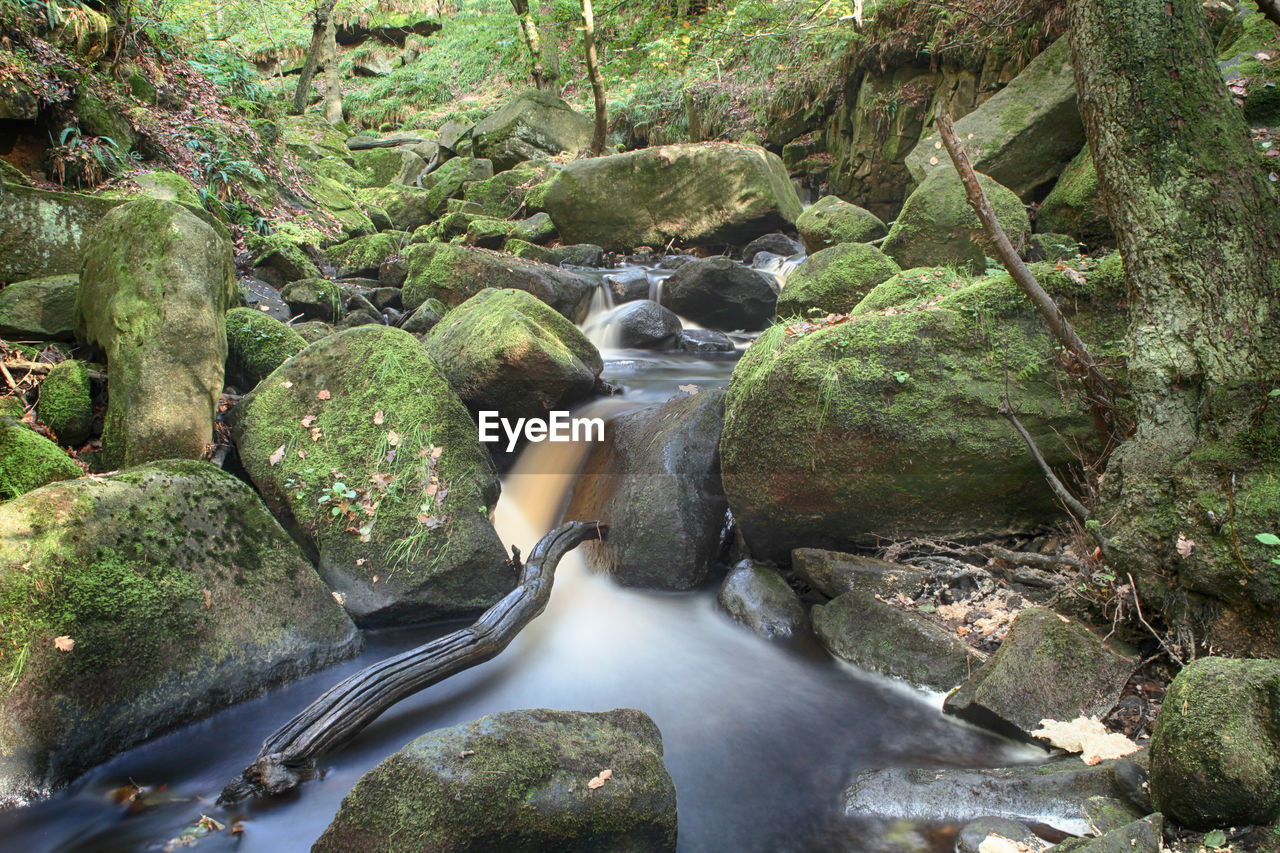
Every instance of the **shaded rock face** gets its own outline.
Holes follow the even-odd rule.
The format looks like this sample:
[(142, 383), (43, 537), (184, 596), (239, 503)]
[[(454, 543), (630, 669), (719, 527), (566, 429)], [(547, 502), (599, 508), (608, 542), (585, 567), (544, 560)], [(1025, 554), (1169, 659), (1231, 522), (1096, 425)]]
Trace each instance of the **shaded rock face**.
[(211, 440), (214, 414), (222, 391), (226, 356), (225, 312), (237, 293), (230, 242), (194, 214), (173, 203), (144, 198), (113, 210), (102, 218), (85, 258), (75, 310), (76, 334), (83, 343), (100, 345), (107, 358), (110, 393), (103, 434), (103, 459), (109, 467), (127, 467), (158, 458), (200, 458)]
[(118, 200), (78, 194), (52, 192), (6, 183), (0, 193), (0, 221), (6, 225), (0, 232), (0, 281), (15, 281), (48, 276), (79, 273), (87, 250), (92, 244), (91, 233), (107, 213), (122, 203)]
[[(851, 550), (876, 544), (877, 537), (981, 538), (1034, 529), (1059, 520), (1061, 511), (1022, 442), (997, 413), (1001, 393), (1016, 399), (1019, 416), (1053, 466), (1065, 466), (1073, 460), (1063, 436), (1089, 447), (1094, 430), (1081, 403), (1061, 398), (1051, 372), (1053, 343), (1009, 277), (996, 275), (950, 292), (930, 309), (890, 315), (860, 316), (792, 336), (783, 325), (766, 330), (745, 352), (730, 381), (721, 453), (725, 489), (735, 518), (755, 557), (782, 562), (798, 546)], [(1124, 338), (1123, 281), (1098, 270), (1080, 291), (1063, 275), (1041, 267), (1037, 272), (1088, 341), (1118, 341)]]
[(1048, 609), (1031, 608), (1021, 611), (994, 657), (946, 699), (943, 710), (979, 724), (1011, 731), (1009, 724), (1027, 733), (1039, 727), (1041, 718), (1066, 721), (1082, 716), (1102, 719), (1113, 708), (1138, 661), (1106, 645), (1080, 623), (1068, 621)]
[(14, 417), (0, 414), (0, 501), (6, 501), (50, 483), (80, 477), (83, 471), (54, 442), (37, 433), (18, 420), (19, 410)]
[[(537, 709), (503, 712), (423, 735), (364, 775), (345, 798), (335, 818), (312, 849), (318, 853), (381, 853), (402, 838), (413, 838), (413, 849), (440, 851), (508, 850), (513, 851), (675, 851), (677, 830), (676, 789), (663, 764), (660, 731), (646, 714), (629, 708), (597, 713)], [(613, 772), (603, 784), (593, 789), (587, 784), (605, 769)]]
[(732, 353), (736, 348), (731, 338), (719, 331), (707, 329), (691, 329), (680, 332), (677, 341), (677, 348), (686, 352), (709, 353)]
[(808, 625), (808, 617), (800, 598), (777, 571), (761, 564), (743, 561), (730, 571), (722, 584), (717, 597), (718, 604), (731, 618), (765, 638), (789, 637), (804, 631)]
[[(970, 113), (955, 122), (957, 135), (962, 139), (975, 169), (999, 182), (1024, 199), (1030, 200), (1036, 190), (1057, 177), (1085, 143), (1085, 132), (1078, 108), (1068, 38), (1060, 38), (1033, 59), (1014, 80)], [(937, 147), (940, 137), (935, 133), (923, 138), (904, 160), (915, 182), (922, 183), (934, 172), (954, 169), (944, 148)]]
[(1156, 808), (1180, 824), (1202, 829), (1241, 824), (1269, 824), (1280, 815), (1280, 659), (1241, 660), (1211, 657), (1196, 660), (1181, 671), (1169, 688), (1154, 727), (1151, 742), (1151, 793)]
[(61, 444), (74, 447), (82, 444), (90, 438), (92, 422), (92, 405), (90, 381), (87, 368), (80, 361), (68, 360), (53, 366), (41, 384), (37, 411), (40, 419), (54, 434)]
[(684, 590), (698, 588), (715, 576), (726, 519), (726, 503), (720, 481), (717, 445), (723, 418), (724, 392), (705, 391), (674, 397), (660, 407), (650, 407), (621, 416), (606, 426), (606, 441), (595, 445), (577, 485), (565, 518), (603, 521), (610, 524), (608, 541), (587, 545), (588, 562), (624, 585), (660, 589)]
[[(0, 506), (0, 601), (8, 614), (19, 600), (21, 616), (5, 621), (6, 641), (0, 645), (0, 666), (9, 671), (21, 649), (28, 655), (17, 679), (0, 686), (0, 805), (47, 794), (89, 767), (145, 739), (200, 718), (279, 683), (355, 654), (361, 637), (295, 545), (246, 484), (206, 463), (168, 460), (106, 477), (54, 484)], [(56, 636), (70, 636), (77, 643), (70, 652), (55, 651)]]
[(79, 285), (79, 274), (68, 274), (15, 282), (0, 290), (0, 335), (21, 339), (70, 340), (74, 338), (74, 307)]
[(884, 237), (887, 232), (885, 224), (872, 213), (862, 208), (844, 201), (836, 196), (823, 196), (806, 209), (796, 220), (796, 227), (803, 241), (804, 249), (811, 254), (841, 243), (864, 243)]
[(800, 214), (801, 205), (780, 158), (760, 148), (736, 144), (704, 143), (653, 147), (611, 156), (576, 160), (564, 165), (549, 182), (541, 202), (566, 243), (594, 243), (610, 250), (626, 250), (640, 245), (662, 246), (671, 241), (720, 248), (727, 244), (744, 244), (757, 237), (791, 225)]
[(824, 595), (835, 598), (851, 590), (860, 590), (888, 597), (900, 592), (914, 599), (925, 583), (926, 573), (920, 570), (862, 555), (808, 548), (798, 548), (791, 553), (791, 569), (804, 581)]
[(824, 605), (816, 605), (811, 612), (815, 635), (834, 656), (867, 670), (902, 679), (914, 685), (944, 691), (960, 682), (981, 663), (980, 655), (966, 646), (959, 638), (937, 626), (918, 614), (900, 610), (880, 600), (871, 592), (850, 590)]
[(604, 365), (598, 351), (579, 329), (554, 310), (524, 291), (487, 288), (449, 312), (447, 323), (437, 323), (423, 342), (466, 406), (474, 412), (492, 410), (509, 419), (546, 417), (547, 412), (588, 397), (594, 390)]
[(411, 246), (404, 252), (409, 268), (402, 295), (404, 309), (412, 311), (429, 298), (435, 298), (450, 306), (456, 306), (488, 287), (523, 290), (538, 298), (569, 319), (577, 322), (585, 318), (596, 283), (587, 277), (543, 263), (521, 259), (480, 249), (470, 249), (443, 243), (426, 243)]
[(852, 311), (872, 289), (901, 271), (897, 264), (873, 246), (862, 243), (844, 243), (817, 251), (804, 260), (787, 278), (786, 285), (777, 302), (778, 317), (800, 317), (808, 319), (830, 313), (846, 313)]
[(319, 572), (360, 625), (398, 624), (474, 614), (494, 603), (514, 585), (515, 575), (506, 565), (506, 553), (487, 516), (500, 491), (489, 456), (478, 443), (475, 424), (439, 369), (414, 336), (398, 329), (370, 324), (324, 337), (272, 373), (237, 405), (233, 435), (244, 467), (266, 502), (317, 559)]
[[(980, 273), (987, 268), (986, 257), (995, 255), (994, 247), (990, 244), (976, 215), (967, 203), (963, 185), (953, 167), (937, 170), (927, 177), (908, 198), (881, 249), (902, 268), (942, 265), (953, 262), (968, 265), (972, 271)], [(1030, 229), (1028, 214), (1018, 196), (986, 175), (979, 174), (979, 183), (996, 213), (996, 217), (1015, 249), (1021, 248)]]
[(568, 103), (546, 91), (530, 91), (522, 94), (498, 111), (479, 122), (473, 132), (474, 151), (480, 156), (491, 159), (497, 171), (509, 170), (521, 162), (566, 152), (573, 154), (590, 146), (593, 132), (593, 120), (574, 110)]
[(1114, 244), (1114, 233), (1100, 194), (1096, 171), (1089, 148), (1085, 146), (1063, 171), (1057, 182), (1041, 204), (1037, 216), (1037, 230), (1071, 235), (1077, 240), (1091, 247)]
[(661, 300), (663, 305), (679, 315), (711, 328), (727, 331), (741, 330), (752, 331), (762, 329), (775, 315), (778, 297), (774, 282), (770, 278), (726, 258), (714, 258), (686, 263), (664, 282)]
[(285, 361), (305, 348), (307, 341), (292, 328), (260, 311), (247, 308), (233, 308), (226, 314), (228, 348), (227, 379), (244, 391), (250, 390)]

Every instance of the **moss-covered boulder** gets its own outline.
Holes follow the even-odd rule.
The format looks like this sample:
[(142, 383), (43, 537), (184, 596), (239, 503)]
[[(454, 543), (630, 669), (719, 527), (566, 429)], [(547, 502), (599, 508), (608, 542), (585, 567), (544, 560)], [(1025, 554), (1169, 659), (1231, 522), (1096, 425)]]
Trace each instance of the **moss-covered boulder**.
[(605, 440), (593, 446), (566, 513), (567, 519), (601, 520), (611, 525), (608, 540), (585, 548), (589, 563), (626, 586), (687, 591), (705, 584), (717, 575), (727, 506), (720, 481), (717, 445), (723, 418), (724, 392), (707, 390), (690, 395), (682, 393), (661, 406), (650, 406), (614, 419), (605, 432)]
[(1280, 97), (1277, 93), (1277, 84), (1280, 79), (1273, 60), (1279, 42), (1274, 25), (1259, 11), (1256, 3), (1243, 3), (1234, 7), (1237, 11), (1232, 21), (1228, 24), (1218, 45), (1219, 68), (1233, 95), (1242, 102), (1245, 118), (1254, 126), (1274, 125), (1280, 118)]
[(389, 258), (399, 253), (409, 240), (408, 233), (397, 231), (388, 231), (381, 233), (359, 237), (328, 247), (325, 251), (325, 258), (335, 265), (335, 274), (337, 278), (378, 278), (382, 268)]
[(718, 605), (735, 621), (768, 639), (794, 636), (805, 630), (809, 623), (805, 608), (798, 595), (775, 569), (745, 559), (727, 574), (717, 595)]
[(44, 795), (116, 752), (359, 651), (360, 636), (296, 547), (248, 485), (204, 462), (170, 461), (138, 467), (107, 477), (55, 484), (0, 505), (0, 670), (0, 806)]
[(316, 251), (314, 243), (320, 239), (319, 233), (313, 234), (300, 230), (281, 228), (269, 235), (261, 235), (251, 232), (245, 235), (246, 245), (257, 275), (278, 289), (290, 282), (306, 278), (319, 278), (322, 274), (311, 254)]
[(234, 308), (226, 313), (226, 328), (228, 351), (226, 374), (228, 380), (244, 391), (250, 390), (285, 361), (306, 347), (307, 341), (292, 328), (262, 312), (248, 308)]
[(865, 243), (842, 243), (810, 254), (787, 278), (786, 285), (777, 302), (778, 317), (800, 317), (804, 318), (831, 313), (848, 313), (858, 306), (872, 289), (901, 272), (897, 264), (877, 248)]
[(1044, 608), (1029, 608), (1020, 612), (996, 654), (945, 700), (944, 710), (978, 724), (1016, 733), (1017, 728), (1028, 733), (1039, 727), (1040, 719), (1068, 721), (1083, 716), (1101, 719), (1107, 715), (1119, 699), (1123, 688), (1137, 666), (1137, 659), (1103, 642), (1085, 627)]
[(949, 689), (963, 680), (982, 660), (980, 654), (971, 649), (957, 636), (930, 622), (920, 614), (901, 610), (881, 600), (870, 592), (851, 590), (825, 604), (812, 607), (811, 614), (814, 631), (820, 642), (835, 656), (868, 671), (902, 679), (914, 685), (936, 690)]
[(429, 298), (409, 315), (400, 326), (403, 330), (419, 336), (426, 334), (441, 320), (448, 310), (448, 306), (436, 299)]
[(874, 287), (851, 311), (857, 314), (868, 314), (890, 308), (915, 309), (938, 297), (945, 296), (971, 284), (972, 280), (966, 270), (959, 271), (952, 267), (918, 267), (902, 271)]
[(82, 472), (79, 466), (52, 441), (30, 429), (13, 417), (0, 415), (0, 502), (16, 497), (50, 483), (80, 477)]
[(1151, 794), (1157, 809), (1180, 824), (1201, 829), (1248, 824), (1270, 824), (1280, 817), (1280, 659), (1242, 660), (1213, 657), (1198, 659), (1182, 670), (1169, 688), (1153, 729), (1151, 744)]
[(23, 339), (56, 340), (70, 340), (74, 338), (74, 309), (79, 283), (79, 274), (67, 274), (14, 282), (0, 289), (0, 335)]
[[(881, 250), (904, 269), (953, 263), (966, 265), (975, 272), (982, 273), (987, 267), (986, 258), (994, 254), (994, 248), (987, 239), (977, 216), (968, 205), (963, 185), (953, 167), (934, 171), (908, 197)], [(989, 177), (979, 174), (979, 183), (996, 213), (997, 220), (1016, 249), (1021, 246), (1030, 230), (1028, 214), (1018, 196)]]
[(516, 215), (526, 208), (526, 198), (530, 190), (541, 183), (548, 167), (528, 164), (516, 168), (502, 171), (485, 180), (473, 180), (465, 184), (462, 191), (463, 199), (480, 205), (482, 214), (502, 218), (508, 218)]
[(549, 215), (544, 212), (539, 212), (522, 220), (518, 221), (511, 234), (512, 238), (534, 244), (545, 244), (556, 238), (556, 228)]
[(501, 712), (450, 728), (433, 731), (412, 742), (364, 775), (345, 798), (334, 820), (312, 848), (317, 853), (380, 853), (410, 837), (414, 849), (459, 853), (478, 850), (643, 851), (654, 853), (676, 850), (676, 789), (664, 765), (660, 731), (648, 715), (629, 708), (596, 713), (536, 709)]
[[(1086, 141), (1078, 106), (1068, 38), (1060, 38), (1034, 58), (1015, 79), (969, 114), (956, 121), (956, 131), (970, 155), (975, 169), (999, 182), (1029, 201), (1037, 190), (1055, 179)], [(914, 180), (920, 184), (936, 171), (954, 171), (950, 160), (936, 132), (923, 138), (907, 156), (905, 162)]]
[(705, 327), (727, 331), (741, 330), (752, 331), (763, 329), (775, 316), (778, 293), (773, 279), (727, 258), (719, 257), (705, 260), (693, 260), (684, 264), (662, 283), (661, 304), (682, 317), (686, 317)]
[(109, 398), (103, 433), (103, 459), (109, 467), (127, 467), (158, 458), (199, 458), (211, 441), (214, 416), (223, 385), (226, 355), (225, 312), (237, 293), (230, 241), (182, 206), (153, 199), (140, 199), (111, 211), (101, 221), (86, 256), (75, 307), (76, 338), (101, 347), (107, 358)]
[(40, 386), (37, 412), (40, 420), (54, 433), (61, 444), (75, 447), (84, 443), (90, 436), (92, 421), (92, 407), (90, 381), (87, 368), (83, 363), (75, 360), (67, 360), (52, 367)]
[[(319, 173), (309, 176), (301, 172), (303, 187), (307, 195), (315, 204), (316, 210), (312, 217), (318, 226), (329, 232), (336, 226), (347, 239), (373, 233), (376, 229), (372, 220), (360, 203), (366, 199), (356, 193), (379, 193), (379, 190), (354, 190), (345, 184)], [(381, 208), (386, 208), (386, 198), (376, 194), (369, 202)]]
[[(802, 212), (801, 204), (781, 159), (755, 146), (721, 143), (703, 143), (654, 147), (610, 156), (576, 160), (566, 164), (552, 177), (540, 199), (542, 209), (549, 213), (566, 243), (593, 243), (611, 250), (627, 250), (640, 245), (663, 246), (672, 240), (722, 249), (726, 244), (741, 245), (767, 233), (789, 227)], [(643, 199), (643, 203), (618, 203), (619, 199)]]
[(520, 290), (486, 288), (449, 312), (449, 322), (436, 324), (423, 342), (461, 398), (472, 411), (495, 410), (508, 419), (544, 417), (551, 411), (588, 397), (595, 388), (604, 364), (597, 349), (573, 323), (533, 296)]
[(412, 232), (416, 229), (431, 222), (438, 215), (433, 208), (431, 199), (427, 190), (414, 186), (393, 184), (383, 187), (356, 190), (356, 196), (361, 203), (378, 207), (385, 212), (393, 229), (399, 231)]
[(477, 440), (476, 425), (434, 361), (412, 335), (391, 327), (369, 325), (333, 334), (316, 342), (272, 373), (236, 406), (233, 436), (245, 468), (265, 500), (317, 559), (320, 573), (361, 625), (382, 625), (472, 614), (489, 606), (513, 587), (515, 579), (488, 515), (498, 497), (499, 486), (489, 457)]
[(865, 243), (884, 237), (887, 232), (885, 224), (872, 213), (862, 208), (844, 201), (836, 196), (824, 196), (811, 205), (796, 219), (795, 226), (801, 237), (806, 251), (811, 254), (835, 245), (845, 243)]
[(924, 571), (881, 560), (862, 554), (852, 554), (820, 549), (800, 548), (791, 553), (791, 567), (796, 577), (824, 595), (835, 598), (851, 590), (861, 590), (889, 598), (901, 593), (914, 600), (922, 592), (928, 576)]
[(478, 123), (473, 132), (474, 150), (478, 156), (491, 159), (497, 171), (509, 170), (521, 162), (559, 154), (564, 151), (573, 154), (590, 146), (593, 132), (593, 119), (575, 111), (569, 104), (550, 92), (535, 90), (522, 93), (499, 110)]
[(461, 196), (465, 185), (469, 182), (486, 180), (494, 176), (494, 167), (490, 160), (482, 158), (456, 157), (447, 161), (422, 179), (422, 187), (425, 193), (425, 208), (434, 216), (443, 215), (447, 209), (448, 201)]
[(290, 283), (281, 291), (281, 297), (288, 305), (291, 311), (308, 319), (313, 319), (332, 323), (342, 317), (346, 303), (346, 296), (341, 287), (337, 282), (322, 278), (309, 278)]
[(1063, 171), (1054, 187), (1040, 205), (1036, 226), (1038, 231), (1066, 234), (1091, 247), (1114, 243), (1114, 234), (1100, 195), (1096, 172), (1089, 148), (1085, 146)]
[(501, 249), (508, 237), (515, 230), (517, 222), (489, 217), (476, 217), (469, 222), (466, 229), (463, 242), (467, 245), (491, 249)]
[(313, 164), (328, 158), (334, 158), (348, 165), (353, 165), (352, 153), (346, 145), (347, 134), (339, 127), (327, 121), (322, 115), (313, 112), (300, 115), (283, 117), (280, 122), (286, 147), (305, 163)]
[(430, 298), (435, 298), (450, 306), (458, 305), (488, 287), (523, 290), (538, 298), (571, 320), (578, 322), (585, 318), (596, 283), (585, 276), (547, 264), (480, 249), (466, 248), (443, 243), (414, 244), (404, 251), (409, 270), (402, 290), (402, 301), (406, 310), (413, 310)]
[(0, 221), (6, 224), (0, 232), (0, 283), (59, 275), (79, 273), (90, 241), (90, 234), (109, 211), (122, 203), (118, 200), (73, 193), (53, 192), (7, 183), (0, 194)]
[(426, 166), (426, 160), (404, 147), (387, 147), (352, 151), (351, 156), (355, 163), (355, 169), (361, 176), (360, 187), (384, 187), (390, 184), (413, 185)]
[[(959, 539), (988, 537), (1037, 528), (1060, 519), (1061, 510), (1022, 441), (996, 410), (1004, 393), (1053, 467), (1073, 463), (1075, 441), (1086, 447), (1094, 440), (1091, 421), (1081, 401), (1061, 395), (1055, 373), (1055, 344), (1011, 278), (1001, 275), (975, 281), (919, 311), (857, 316), (832, 324), (774, 326), (759, 337), (738, 362), (731, 379), (721, 451), (724, 484), (735, 518), (757, 557), (782, 561), (795, 547), (825, 547), (849, 551), (887, 539), (932, 536)], [(1125, 329), (1123, 277), (1108, 275), (1109, 264), (1090, 271), (1082, 285), (1044, 264), (1035, 271), (1098, 355), (1115, 352)]]

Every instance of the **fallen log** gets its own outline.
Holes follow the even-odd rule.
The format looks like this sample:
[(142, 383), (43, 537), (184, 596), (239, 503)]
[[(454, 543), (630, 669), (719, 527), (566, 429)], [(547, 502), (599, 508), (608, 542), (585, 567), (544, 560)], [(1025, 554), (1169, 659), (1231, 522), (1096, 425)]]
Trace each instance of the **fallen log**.
[(398, 147), (402, 145), (413, 145), (428, 141), (422, 137), (414, 136), (399, 136), (384, 138), (353, 136), (346, 141), (346, 145), (349, 150), (365, 150), (381, 148)]
[(371, 665), (335, 685), (264, 741), (257, 759), (225, 787), (217, 801), (224, 805), (252, 796), (279, 795), (316, 776), (316, 760), (352, 740), (356, 734), (394, 704), (457, 673), (498, 656), (526, 624), (543, 612), (550, 596), (556, 567), (562, 556), (582, 542), (604, 538), (608, 525), (579, 521), (566, 524), (548, 534), (534, 548), (526, 562), (521, 567), (518, 549), (513, 548), (512, 562), (519, 570), (518, 586), (481, 615), (471, 626)]

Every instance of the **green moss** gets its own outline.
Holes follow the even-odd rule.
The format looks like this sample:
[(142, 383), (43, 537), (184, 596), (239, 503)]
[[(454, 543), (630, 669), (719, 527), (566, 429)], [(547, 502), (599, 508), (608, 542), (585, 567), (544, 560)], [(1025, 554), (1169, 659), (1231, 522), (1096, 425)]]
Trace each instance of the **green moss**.
[(308, 342), (294, 330), (262, 312), (246, 308), (235, 308), (227, 312), (226, 321), (228, 348), (228, 374), (241, 384), (242, 389), (247, 391), (291, 357), (304, 349)]
[(1100, 193), (1096, 173), (1089, 147), (1085, 146), (1064, 170), (1052, 190), (1040, 206), (1037, 219), (1037, 230), (1045, 232), (1066, 233), (1091, 246), (1113, 241), (1114, 236)]
[(437, 211), (433, 208), (427, 190), (420, 188), (393, 184), (386, 186), (358, 190), (356, 194), (361, 203), (378, 207), (385, 212), (394, 228), (401, 231), (411, 232), (418, 228), (431, 222), (437, 216)]
[(53, 431), (61, 443), (74, 446), (81, 444), (89, 437), (92, 420), (92, 408), (90, 382), (87, 368), (82, 362), (67, 360), (54, 366), (41, 384), (38, 405), (38, 414), (41, 421)]
[(468, 224), (465, 236), (465, 243), (469, 245), (493, 249), (501, 248), (509, 235), (513, 232), (517, 223), (500, 219), (485, 217), (477, 217)]
[(901, 272), (896, 264), (873, 246), (855, 242), (836, 245), (809, 256), (788, 278), (786, 286), (778, 300), (777, 313), (779, 317), (797, 316), (809, 319), (815, 313), (846, 313), (853, 310), (873, 288)]
[(295, 311), (302, 313), (308, 318), (317, 319), (327, 322), (334, 322), (341, 317), (345, 301), (341, 286), (337, 282), (321, 278), (311, 278), (293, 282), (286, 286), (281, 293), (281, 298)]
[(402, 247), (408, 242), (409, 236), (406, 232), (390, 231), (356, 238), (328, 247), (325, 251), (325, 257), (340, 268), (339, 277), (345, 277), (354, 271), (378, 268), (390, 257), (399, 253)]
[(488, 179), (473, 181), (464, 185), (463, 199), (482, 205), (484, 215), (504, 219), (516, 216), (524, 209), (526, 195), (530, 189), (538, 184), (546, 172), (546, 168), (518, 168), (499, 173)]
[(52, 482), (79, 477), (83, 472), (57, 445), (14, 420), (0, 418), (0, 501), (13, 498)]
[(911, 308), (916, 307), (922, 302), (951, 292), (970, 283), (973, 277), (952, 267), (931, 267), (906, 270), (888, 279), (875, 287), (852, 309), (852, 313), (861, 314), (871, 313), (892, 307)]

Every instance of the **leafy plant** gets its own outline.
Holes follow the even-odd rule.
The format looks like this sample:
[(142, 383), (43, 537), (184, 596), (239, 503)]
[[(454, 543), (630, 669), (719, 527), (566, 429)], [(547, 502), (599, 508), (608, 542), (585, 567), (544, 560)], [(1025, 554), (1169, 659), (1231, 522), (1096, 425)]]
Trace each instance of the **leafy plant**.
[(64, 129), (49, 153), (51, 174), (58, 183), (65, 186), (70, 184), (80, 187), (90, 187), (98, 185), (108, 176), (118, 171), (125, 156), (113, 138), (105, 136), (95, 137), (83, 135), (78, 127), (71, 126)]

